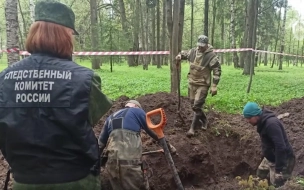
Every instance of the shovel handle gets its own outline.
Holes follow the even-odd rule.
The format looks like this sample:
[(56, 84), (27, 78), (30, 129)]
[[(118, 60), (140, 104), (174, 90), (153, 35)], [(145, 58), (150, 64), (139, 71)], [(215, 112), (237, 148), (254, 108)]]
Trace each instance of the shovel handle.
[(164, 153), (164, 150), (162, 149), (153, 151), (143, 152), (142, 155), (147, 155), (159, 153)]
[[(163, 130), (164, 126), (165, 126), (167, 121), (165, 113), (163, 108), (159, 108), (151, 111), (146, 114), (146, 118), (147, 126), (155, 132), (159, 139), (163, 138), (164, 137)], [(152, 116), (156, 116), (154, 115), (159, 115), (161, 116), (161, 120), (159, 124), (156, 124), (156, 125), (152, 123), (151, 118)]]

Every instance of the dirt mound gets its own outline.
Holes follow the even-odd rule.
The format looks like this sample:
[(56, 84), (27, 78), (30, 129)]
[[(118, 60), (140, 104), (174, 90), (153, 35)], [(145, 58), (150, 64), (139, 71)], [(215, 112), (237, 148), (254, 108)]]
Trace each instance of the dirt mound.
[[(180, 177), (186, 189), (204, 189), (221, 190), (238, 189), (237, 181), (233, 180), (236, 176), (248, 177), (249, 174), (254, 174), (258, 165), (261, 160), (260, 143), (256, 128), (248, 125), (240, 115), (232, 115), (216, 112), (211, 109), (207, 114), (209, 121), (209, 126), (207, 131), (198, 130), (195, 136), (187, 139), (186, 134), (191, 123), (192, 116), (192, 112), (188, 98), (181, 97), (181, 115), (185, 123), (184, 124), (177, 113), (177, 108), (178, 100), (177, 95), (173, 94), (160, 92), (155, 94), (148, 94), (137, 99), (141, 104), (143, 108), (146, 112), (159, 108), (164, 108), (167, 118), (167, 124), (165, 128), (165, 135), (169, 142), (176, 147), (178, 154), (172, 156)], [(279, 114), (289, 112), (290, 116), (282, 119), (284, 123), (291, 143), (294, 149), (297, 159), (297, 163), (294, 171), (294, 175), (304, 175), (304, 165), (303, 161), (304, 151), (303, 145), (304, 141), (303, 134), (304, 119), (301, 120), (304, 113), (303, 107), (304, 102), (304, 98), (300, 99), (295, 99), (285, 103), (278, 107), (267, 107)], [(150, 179), (150, 184), (153, 190), (176, 189), (172, 174), (163, 154), (155, 154), (144, 157), (147, 161), (153, 170), (153, 175)], [(99, 135), (105, 120), (107, 116), (123, 107), (125, 102), (130, 99), (124, 95), (116, 101), (107, 115), (102, 118), (94, 129), (97, 137)], [(160, 148), (155, 141), (143, 133), (142, 137), (144, 146), (144, 151), (155, 150)], [(2, 158), (0, 161), (0, 188), (2, 188), (7, 166)]]

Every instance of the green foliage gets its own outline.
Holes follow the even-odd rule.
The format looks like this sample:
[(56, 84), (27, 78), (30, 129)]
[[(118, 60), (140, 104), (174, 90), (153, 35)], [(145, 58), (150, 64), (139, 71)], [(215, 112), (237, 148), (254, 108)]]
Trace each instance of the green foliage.
[[(261, 105), (269, 105), (276, 106), (293, 98), (304, 97), (304, 81), (303, 74), (304, 68), (293, 66), (288, 67), (284, 65), (284, 70), (279, 71), (276, 66), (272, 69), (268, 67), (262, 66), (256, 67), (250, 93), (246, 93), (250, 76), (241, 75), (242, 70), (235, 69), (231, 66), (222, 65), (222, 73), (221, 80), (218, 86), (218, 93), (215, 97), (208, 96), (206, 102), (206, 107), (229, 113), (241, 113), (243, 107), (247, 101), (255, 101)], [(95, 71), (101, 76), (102, 82), (102, 89), (113, 101), (123, 95), (136, 98), (136, 97), (157, 92), (170, 92), (170, 67), (163, 65), (161, 69), (157, 69), (156, 66), (149, 66), (149, 70), (143, 70), (142, 66), (134, 67), (128, 67), (126, 63), (115, 63), (113, 66), (113, 72), (110, 73), (110, 63), (103, 63), (102, 68)], [(189, 68), (188, 63), (182, 62), (181, 85), (181, 95), (186, 97), (188, 92), (187, 75)], [(91, 68), (91, 64), (89, 60), (80, 61), (76, 60), (78, 64)], [(0, 71), (7, 67), (7, 65), (4, 55), (0, 61)]]
[[(134, 24), (140, 22), (134, 11), (135, 1), (124, 0), (127, 21), (127, 25), (130, 30), (130, 35), (126, 35), (121, 22), (119, 1), (111, 1), (97, 1), (98, 15), (97, 13), (99, 40), (99, 46), (98, 51), (129, 51), (133, 44), (133, 32)], [(213, 37), (213, 46), (218, 49), (226, 48), (230, 48), (231, 39), (230, 34), (230, 1), (215, 0), (209, 2), (209, 33), (210, 41)], [(257, 47), (264, 49), (267, 47), (269, 51), (274, 51), (274, 43), (278, 26), (278, 19), (279, 7), (282, 6), (282, 1), (272, 0), (260, 0), (259, 11), (257, 40)], [(92, 51), (91, 42), (90, 6), (89, 1), (79, 0), (58, 0), (70, 6), (74, 10), (76, 17), (76, 28), (80, 35), (75, 37), (75, 51)], [(191, 40), (192, 38), (192, 46), (195, 46), (197, 36), (203, 33), (204, 7), (204, 0), (198, 0), (194, 1), (194, 7), (193, 36), (191, 37), (191, 0), (186, 0), (183, 34), (183, 41), (182, 48), (187, 49), (191, 48)], [(293, 54), (302, 54), (303, 43), (301, 39), (298, 44), (291, 32), (291, 25), (300, 19), (298, 12), (292, 7), (288, 7), (285, 37), (285, 52)], [(243, 37), (245, 29), (245, 23), (246, 1), (240, 0), (235, 0), (235, 39), (238, 47), (240, 47)], [(19, 38), (20, 36), (20, 44), (24, 44), (28, 30), (31, 24), (29, 6), (28, 0), (19, 0), (18, 17), (20, 29)], [(0, 0), (0, 41), (1, 49), (6, 47), (5, 17), (4, 13), (5, 9), (5, 0)], [(149, 50), (151, 50), (153, 41), (151, 27), (152, 20), (151, 13), (152, 9), (147, 12), (144, 1), (141, 6), (144, 20), (148, 13), (148, 21), (149, 28), (145, 31), (145, 35), (149, 37)], [(161, 31), (167, 32), (167, 26), (162, 29), (162, 15), (161, 16)], [(160, 12), (162, 13), (163, 1), (160, 1)], [(276, 51), (279, 51), (280, 42), (278, 43)], [(213, 24), (213, 11), (215, 14), (215, 21)], [(168, 40), (165, 44), (168, 51)], [(214, 26), (214, 35), (212, 35), (212, 29)], [(291, 58), (285, 57), (285, 61)], [(110, 14), (112, 8), (113, 14)], [(111, 6), (110, 2), (114, 3)]]
[(236, 177), (237, 181), (238, 179), (238, 184), (242, 189), (247, 190), (273, 190), (276, 188), (273, 186), (269, 185), (268, 181), (267, 179), (261, 180), (257, 177), (253, 177), (251, 174), (248, 178), (249, 179), (243, 179), (239, 176)]
[(297, 180), (297, 184), (298, 184), (304, 187), (304, 178), (298, 178)]
[[(304, 68), (298, 67), (284, 67), (284, 71), (280, 71), (275, 67), (272, 69), (268, 67), (262, 66), (256, 68), (252, 83), (251, 92), (248, 94), (246, 93), (249, 79), (249, 76), (241, 75), (242, 70), (237, 70), (232, 67), (223, 65), (221, 80), (218, 86), (218, 93), (215, 97), (208, 96), (206, 102), (206, 107), (212, 107), (217, 110), (232, 113), (240, 113), (243, 107), (247, 101), (255, 101), (262, 105), (278, 105), (293, 98), (304, 96), (304, 81), (303, 74)], [(170, 92), (170, 70), (169, 66), (164, 66), (160, 69), (158, 69), (154, 66), (149, 66), (149, 71), (144, 71), (141, 66), (135, 67), (129, 67), (125, 64), (120, 65), (116, 64), (113, 67), (113, 73), (111, 73), (109, 64), (104, 63), (101, 70), (97, 70), (102, 79), (102, 89), (110, 98), (115, 99), (123, 95), (130, 97), (135, 97), (162, 91), (165, 92)], [(189, 69), (187, 63), (182, 63), (181, 86), (181, 92), (182, 96), (187, 96), (187, 79), (186, 77)], [(88, 60), (80, 63), (90, 68), (90, 64)]]

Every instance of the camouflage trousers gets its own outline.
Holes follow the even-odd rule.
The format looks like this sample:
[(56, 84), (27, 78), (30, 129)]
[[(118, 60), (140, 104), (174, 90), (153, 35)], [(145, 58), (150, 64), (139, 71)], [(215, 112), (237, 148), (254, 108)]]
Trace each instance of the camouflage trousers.
[(108, 160), (105, 169), (109, 177), (110, 182), (113, 190), (139, 190), (144, 189), (144, 180), (143, 173), (141, 168), (142, 156), (142, 144), (140, 134), (141, 133), (123, 129), (116, 129), (111, 132), (108, 142), (109, 141), (107, 148)]
[[(262, 179), (266, 179), (269, 174), (270, 182), (271, 184), (277, 187), (277, 186), (281, 186), (277, 184), (276, 185), (275, 172), (275, 163), (273, 163), (264, 158), (260, 164), (257, 171), (257, 176)], [(295, 158), (294, 156), (290, 156), (292, 157), (288, 158), (286, 167), (284, 167), (282, 172), (283, 178), (283, 183), (284, 183), (290, 178), (294, 168), (295, 164)], [(280, 184), (282, 185), (284, 184)]]
[(94, 176), (90, 174), (86, 177), (80, 180), (72, 182), (56, 184), (24, 184), (14, 181), (13, 186), (13, 190), (79, 190), (101, 190), (101, 187), (100, 176)]
[(116, 161), (109, 161), (106, 165), (106, 170), (109, 176), (110, 182), (113, 190), (146, 190), (146, 188), (144, 182), (143, 173), (140, 165), (138, 164), (131, 164), (133, 163), (127, 164), (119, 164), (118, 165)]
[(189, 87), (189, 97), (192, 104), (192, 108), (194, 111), (199, 110), (203, 107), (204, 104), (208, 94), (209, 87), (205, 86), (200, 86), (189, 84), (188, 89)]

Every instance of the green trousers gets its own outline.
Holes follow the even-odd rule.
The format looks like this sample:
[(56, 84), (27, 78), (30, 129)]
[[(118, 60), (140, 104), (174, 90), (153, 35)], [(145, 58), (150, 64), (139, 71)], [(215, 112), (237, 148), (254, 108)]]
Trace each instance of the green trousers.
[(14, 181), (13, 186), (13, 190), (101, 190), (101, 187), (100, 176), (94, 176), (90, 174), (86, 177), (80, 180), (72, 182), (57, 184), (36, 184), (38, 185), (32, 184), (24, 184)]

